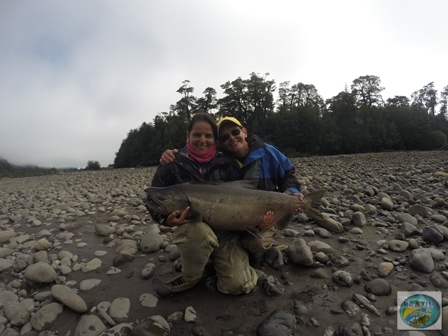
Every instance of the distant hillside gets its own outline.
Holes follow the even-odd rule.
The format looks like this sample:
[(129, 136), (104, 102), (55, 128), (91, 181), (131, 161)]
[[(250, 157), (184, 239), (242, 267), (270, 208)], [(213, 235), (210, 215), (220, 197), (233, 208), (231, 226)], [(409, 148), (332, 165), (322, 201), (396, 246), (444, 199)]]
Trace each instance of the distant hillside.
[(13, 168), (13, 166), (6, 160), (0, 157), (0, 171), (12, 170)]
[(58, 170), (54, 168), (42, 168), (35, 166), (28, 165), (24, 166), (15, 165), (10, 163), (4, 158), (0, 158), (0, 178), (3, 178), (7, 177), (11, 178), (20, 177), (37, 176), (54, 174), (58, 172)]

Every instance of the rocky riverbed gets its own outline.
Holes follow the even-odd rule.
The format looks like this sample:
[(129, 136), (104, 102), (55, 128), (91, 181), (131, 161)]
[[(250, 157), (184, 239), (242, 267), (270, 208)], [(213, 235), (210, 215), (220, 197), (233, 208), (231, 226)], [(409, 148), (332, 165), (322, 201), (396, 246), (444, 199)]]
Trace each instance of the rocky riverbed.
[[(220, 293), (205, 279), (192, 289), (168, 299), (158, 299), (153, 286), (178, 274), (179, 253), (170, 240), (173, 229), (153, 223), (141, 201), (144, 188), (150, 184), (155, 168), (108, 170), (28, 178), (0, 180), (0, 336), (30, 335), (153, 335), (281, 336), (292, 335), (448, 335), (448, 261), (446, 257), (448, 242), (448, 151), (406, 152), (314, 157), (292, 159), (305, 193), (322, 188), (328, 189), (318, 209), (325, 217), (318, 223), (301, 214), (276, 236), (277, 243), (289, 246), (286, 251), (274, 247), (257, 267), (260, 282), (250, 294), (239, 296), (228, 296)], [(397, 291), (441, 291), (443, 299), (444, 330), (397, 331)]]

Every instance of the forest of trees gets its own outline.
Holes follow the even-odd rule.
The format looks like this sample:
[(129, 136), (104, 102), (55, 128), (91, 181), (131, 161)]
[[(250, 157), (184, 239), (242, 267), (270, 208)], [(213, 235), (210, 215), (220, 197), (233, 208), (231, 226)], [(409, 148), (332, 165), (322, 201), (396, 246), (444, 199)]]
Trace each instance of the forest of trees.
[(193, 114), (201, 111), (213, 114), (217, 119), (222, 116), (235, 116), (247, 127), (250, 133), (255, 133), (284, 152), (290, 157), (305, 155), (325, 155), (348, 154), (367, 152), (439, 149), (447, 144), (448, 130), (447, 110), (448, 84), (439, 94), (432, 82), (412, 93), (410, 97), (404, 96), (395, 96), (384, 101), (381, 95), (383, 88), (379, 77), (371, 75), (362, 76), (354, 80), (351, 86), (330, 99), (325, 100), (320, 96), (316, 87), (311, 84), (283, 82), (277, 86), (274, 80), (268, 79), (269, 74), (261, 76), (253, 72), (247, 79), (238, 78), (220, 85), (224, 96), (218, 98), (216, 89), (209, 87), (204, 90), (201, 97), (196, 97), (189, 81), (185, 80), (177, 91), (180, 95), (180, 99), (169, 107), (169, 112), (159, 113), (152, 122), (144, 122), (139, 128), (131, 130), (121, 144), (114, 161), (114, 168), (157, 165), (161, 154), (167, 148), (182, 148), (185, 144), (185, 137), (187, 126)]
[(24, 166), (20, 166), (9, 163), (6, 159), (0, 157), (0, 178), (8, 178), (25, 177), (36, 176), (56, 174), (57, 170), (54, 168), (43, 168), (35, 166), (28, 165)]

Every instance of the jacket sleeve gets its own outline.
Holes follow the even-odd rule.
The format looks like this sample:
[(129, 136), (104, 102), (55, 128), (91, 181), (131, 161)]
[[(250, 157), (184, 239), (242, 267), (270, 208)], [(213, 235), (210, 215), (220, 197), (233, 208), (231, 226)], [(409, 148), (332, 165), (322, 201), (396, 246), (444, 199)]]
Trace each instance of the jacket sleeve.
[(284, 192), (301, 193), (301, 187), (300, 183), (295, 175), (295, 167), (287, 157), (280, 151), (272, 146), (268, 146), (271, 153), (277, 160), (278, 164), (277, 169), (277, 178), (278, 188), (280, 192)]
[[(151, 182), (151, 187), (161, 187), (168, 186), (167, 182), (171, 180), (170, 176), (170, 172), (173, 170), (172, 163), (165, 165), (159, 165), (153, 178)], [(153, 210), (146, 205), (146, 207), (150, 214), (152, 219), (160, 224), (164, 224), (165, 220), (166, 220), (167, 216), (159, 213)], [(144, 197), (146, 198), (145, 203), (150, 203), (154, 201), (147, 195)]]
[(301, 187), (300, 183), (296, 177), (295, 174), (295, 169), (293, 165), (291, 163), (291, 168), (287, 170), (286, 168), (284, 177), (279, 180), (279, 190), (282, 192), (290, 191), (293, 193), (301, 193)]

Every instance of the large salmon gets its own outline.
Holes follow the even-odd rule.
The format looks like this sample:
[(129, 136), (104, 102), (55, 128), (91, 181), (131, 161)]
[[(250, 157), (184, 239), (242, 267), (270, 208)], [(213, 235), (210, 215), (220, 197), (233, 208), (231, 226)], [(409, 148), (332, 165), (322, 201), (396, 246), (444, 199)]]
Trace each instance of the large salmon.
[(175, 211), (182, 212), (186, 207), (191, 206), (188, 216), (189, 220), (203, 221), (213, 228), (223, 230), (243, 230), (254, 228), (261, 223), (263, 217), (268, 210), (274, 211), (275, 220), (274, 225), (280, 229), (284, 229), (292, 219), (295, 209), (300, 208), (310, 217), (318, 220), (323, 217), (312, 208), (312, 204), (321, 199), (327, 190), (317, 190), (306, 195), (302, 202), (297, 197), (278, 192), (259, 190), (255, 188), (251, 182), (245, 181), (235, 181), (224, 183), (186, 183), (165, 187), (152, 187), (145, 189), (147, 196), (143, 198), (146, 205), (155, 211), (164, 215), (168, 215)]

